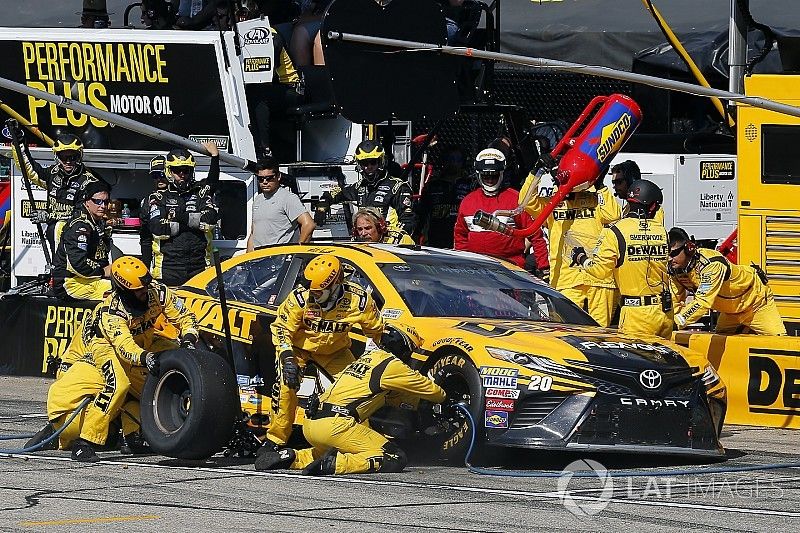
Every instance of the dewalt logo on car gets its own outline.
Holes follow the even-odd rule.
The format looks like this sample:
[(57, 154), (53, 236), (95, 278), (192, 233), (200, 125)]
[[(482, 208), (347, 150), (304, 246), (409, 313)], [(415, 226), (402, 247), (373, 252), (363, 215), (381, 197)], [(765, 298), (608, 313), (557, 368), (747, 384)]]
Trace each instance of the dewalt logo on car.
[[(224, 335), (223, 316), (220, 305), (213, 301), (194, 298), (187, 298), (185, 302), (186, 306), (197, 318), (198, 326), (202, 329), (211, 331), (220, 335)], [(257, 317), (256, 312), (235, 308), (228, 308), (228, 320), (232, 338), (239, 341), (252, 342), (251, 327)]]

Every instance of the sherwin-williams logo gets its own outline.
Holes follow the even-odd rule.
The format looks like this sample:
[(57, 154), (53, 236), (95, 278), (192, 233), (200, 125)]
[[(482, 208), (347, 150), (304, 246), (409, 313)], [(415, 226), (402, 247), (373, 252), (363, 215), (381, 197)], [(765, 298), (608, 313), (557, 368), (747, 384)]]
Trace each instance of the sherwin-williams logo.
[(605, 162), (609, 155), (615, 153), (620, 149), (624, 138), (631, 125), (631, 115), (625, 112), (616, 122), (605, 126), (601, 131), (601, 142), (597, 150), (597, 157), (600, 162)]

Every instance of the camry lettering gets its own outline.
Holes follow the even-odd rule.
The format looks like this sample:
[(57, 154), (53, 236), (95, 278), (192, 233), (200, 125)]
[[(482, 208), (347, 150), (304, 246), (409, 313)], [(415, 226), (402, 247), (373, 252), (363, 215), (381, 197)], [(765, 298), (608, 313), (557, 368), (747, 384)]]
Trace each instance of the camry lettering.
[(665, 346), (654, 345), (643, 343), (632, 343), (608, 341), (597, 342), (589, 341), (579, 343), (581, 347), (586, 350), (590, 350), (595, 348), (608, 349), (636, 350), (653, 351), (664, 354), (668, 354), (672, 352), (672, 350)]
[(689, 400), (653, 399), (635, 398), (621, 397), (620, 400), (621, 404), (630, 406), (637, 405), (660, 407), (677, 407), (679, 406), (687, 408), (689, 407)]

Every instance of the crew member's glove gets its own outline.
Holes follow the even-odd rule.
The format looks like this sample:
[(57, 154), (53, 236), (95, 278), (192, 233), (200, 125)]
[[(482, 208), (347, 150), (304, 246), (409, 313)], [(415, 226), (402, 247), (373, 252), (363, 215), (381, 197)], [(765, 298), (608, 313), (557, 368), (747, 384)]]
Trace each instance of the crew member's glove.
[(536, 276), (546, 283), (550, 284), (550, 269), (551, 268), (547, 267), (542, 269), (538, 269), (535, 273)]
[(201, 221), (202, 213), (197, 212), (195, 213), (187, 213), (187, 226), (192, 229), (201, 229)]
[(287, 350), (280, 353), (280, 358), (282, 369), (284, 384), (291, 389), (296, 390), (300, 388), (301, 371), (296, 358), (291, 350)]
[(196, 344), (198, 340), (197, 336), (193, 333), (187, 333), (181, 338), (180, 347), (186, 349), (194, 350), (196, 348)]
[(147, 367), (148, 371), (151, 375), (158, 376), (160, 371), (160, 363), (158, 359), (158, 354), (151, 352), (146, 352), (141, 355), (140, 364)]
[(605, 173), (601, 173), (595, 181), (594, 186), (597, 191), (599, 191), (606, 187), (606, 185), (604, 182)]
[(31, 222), (35, 224), (42, 224), (48, 222), (48, 212), (44, 210), (35, 210), (31, 215)]
[(589, 258), (585, 250), (582, 246), (573, 248), (571, 255), (571, 261), (570, 266), (581, 266)]
[(16, 135), (17, 139), (22, 143), (24, 143), (25, 137), (25, 131), (23, 127), (19, 123), (16, 119), (9, 118), (5, 122), (10, 131), (13, 131)]

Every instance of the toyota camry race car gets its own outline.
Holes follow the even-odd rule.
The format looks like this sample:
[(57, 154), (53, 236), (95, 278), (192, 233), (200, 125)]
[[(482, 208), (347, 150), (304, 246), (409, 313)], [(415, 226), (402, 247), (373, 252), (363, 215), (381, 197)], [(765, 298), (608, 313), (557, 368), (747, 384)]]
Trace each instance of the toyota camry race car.
[[(477, 427), (471, 428), (467, 417), (438, 424), (439, 431), (421, 431), (425, 415), (393, 418), (413, 427), (384, 429), (399, 436), (433, 440), (442, 457), (462, 460), (473, 428), (481, 449), (489, 446), (715, 456), (724, 454), (719, 439), (726, 408), (726, 388), (704, 356), (658, 337), (634, 338), (600, 327), (571, 301), (523, 270), (503, 261), (470, 253), (428, 248), (349, 243), (273, 246), (227, 260), (221, 264), (227, 307), (227, 326), (223, 315), (214, 268), (199, 274), (178, 292), (197, 316), (206, 345), (234, 365), (239, 404), (251, 430), (263, 430), (269, 415), (270, 393), (275, 374), (275, 353), (269, 330), (278, 306), (303, 279), (304, 266), (316, 255), (329, 252), (341, 260), (350, 280), (371, 292), (385, 319), (413, 326), (425, 341), (414, 357), (415, 366), (438, 382), (451, 397), (465, 400)], [(188, 372), (177, 368), (151, 383), (141, 408), (165, 436), (192, 431), (191, 439), (204, 439), (208, 431), (190, 419), (199, 402), (226, 403), (235, 392), (207, 397), (214, 380), (206, 378), (200, 398)], [(299, 395), (302, 399), (331, 378), (320, 373), (314, 378), (308, 375)], [(366, 339), (357, 331), (353, 332), (353, 352), (362, 353)], [(161, 453), (178, 455), (181, 450), (161, 447)], [(232, 354), (226, 345), (225, 328), (230, 330)], [(229, 412), (216, 405), (209, 413)], [(221, 419), (214, 425), (226, 427)]]

